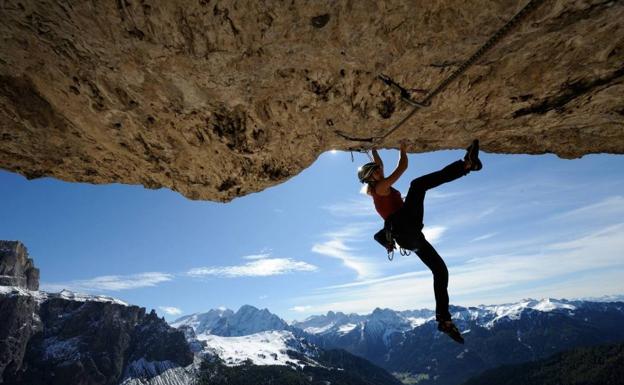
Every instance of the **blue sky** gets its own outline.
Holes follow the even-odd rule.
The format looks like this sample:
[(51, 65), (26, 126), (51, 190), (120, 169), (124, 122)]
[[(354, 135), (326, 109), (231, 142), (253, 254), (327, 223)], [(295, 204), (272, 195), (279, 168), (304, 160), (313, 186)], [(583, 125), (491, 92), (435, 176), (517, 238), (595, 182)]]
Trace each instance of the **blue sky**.
[[(0, 196), (3, 206), (0, 222), (0, 239), (24, 241), (41, 272), (42, 288), (49, 291), (70, 290), (111, 296), (157, 311), (168, 319), (223, 306), (236, 310), (244, 303), (266, 308), (290, 321), (330, 310), (365, 313), (379, 306), (399, 309), (434, 308), (431, 274), (414, 254), (388, 261), (384, 251), (371, 237), (383, 225), (368, 196), (361, 194), (355, 173), (358, 166), (368, 160), (363, 154), (336, 153), (324, 153), (312, 166), (284, 184), (226, 203), (192, 201), (168, 190), (148, 190), (140, 186), (67, 183), (47, 178), (29, 181), (16, 174), (0, 170)], [(484, 169), (428, 192), (425, 210), (425, 233), (449, 266), (451, 304), (470, 305), (508, 302), (530, 297), (597, 297), (624, 293), (624, 156), (590, 155), (578, 160), (563, 160), (551, 155), (536, 156), (483, 154)], [(409, 156), (410, 167), (395, 187), (404, 192), (412, 178), (438, 169), (463, 156), (463, 151), (445, 151)], [(398, 151), (381, 151), (388, 172), (397, 163)]]

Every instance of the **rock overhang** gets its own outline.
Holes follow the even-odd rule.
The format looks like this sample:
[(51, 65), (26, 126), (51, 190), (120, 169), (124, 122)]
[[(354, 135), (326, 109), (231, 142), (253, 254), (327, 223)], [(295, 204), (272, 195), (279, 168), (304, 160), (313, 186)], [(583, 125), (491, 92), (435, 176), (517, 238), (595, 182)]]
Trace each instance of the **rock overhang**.
[[(32, 178), (50, 176), (68, 181), (141, 184), (149, 188), (168, 187), (192, 199), (226, 201), (283, 182), (306, 168), (324, 151), (358, 149), (371, 144), (344, 138), (380, 136), (409, 113), (411, 107), (402, 100), (399, 92), (378, 80), (382, 73), (404, 88), (414, 100), (419, 100), (451, 73), (525, 4), (517, 1), (443, 1), (418, 4), (401, 0), (378, 2), (325, 1), (302, 4), (276, 2), (181, 0), (163, 3), (151, 1), (88, 2), (12, 1), (2, 8), (0, 51), (0, 167)], [(623, 2), (546, 0), (495, 47), (397, 131), (378, 144), (382, 148), (397, 147), (400, 140), (408, 140), (410, 153), (465, 147), (474, 136), (480, 138), (483, 150), (498, 153), (553, 153), (568, 159), (591, 153), (624, 153), (624, 6)]]

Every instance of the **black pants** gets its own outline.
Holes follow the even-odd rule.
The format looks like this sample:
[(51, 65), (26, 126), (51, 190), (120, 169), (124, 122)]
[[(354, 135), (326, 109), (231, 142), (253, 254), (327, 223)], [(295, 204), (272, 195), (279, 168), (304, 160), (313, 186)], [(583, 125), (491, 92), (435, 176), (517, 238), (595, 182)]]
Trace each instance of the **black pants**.
[(450, 320), (451, 316), (448, 309), (449, 301), (447, 288), (448, 284), (448, 270), (443, 260), (434, 248), (425, 238), (422, 232), (424, 211), (424, 200), (426, 191), (466, 175), (469, 171), (464, 169), (464, 162), (459, 160), (450, 164), (439, 171), (419, 177), (412, 181), (403, 207), (391, 216), (392, 232), (399, 246), (405, 249), (413, 250), (423, 262), (433, 272), (434, 290), (436, 305), (436, 320)]

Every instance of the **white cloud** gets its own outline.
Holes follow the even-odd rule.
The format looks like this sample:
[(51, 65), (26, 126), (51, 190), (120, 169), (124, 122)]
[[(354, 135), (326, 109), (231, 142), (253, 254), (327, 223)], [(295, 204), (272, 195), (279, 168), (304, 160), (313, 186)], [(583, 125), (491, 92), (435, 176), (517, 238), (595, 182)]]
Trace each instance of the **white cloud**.
[(146, 287), (152, 287), (164, 282), (171, 281), (174, 275), (158, 272), (147, 272), (130, 275), (116, 275), (102, 276), (84, 280), (76, 280), (63, 283), (55, 283), (43, 284), (44, 289), (48, 291), (59, 291), (64, 289), (72, 291), (85, 292), (108, 291), (115, 291), (128, 290)]
[(182, 314), (182, 310), (176, 307), (164, 306), (159, 306), (159, 309), (169, 315), (178, 315)]
[(303, 312), (305, 312), (311, 309), (311, 306), (306, 305), (304, 306), (295, 306), (289, 309), (289, 310), (302, 313)]
[(230, 278), (241, 277), (255, 277), (279, 275), (287, 274), (297, 271), (315, 271), (319, 268), (315, 266), (302, 261), (298, 261), (288, 258), (263, 258), (242, 265), (226, 266), (203, 267), (193, 268), (187, 272), (187, 276), (198, 277), (213, 276)]
[(429, 227), (424, 227), (422, 231), (425, 236), (426, 239), (431, 243), (433, 243), (439, 240), (447, 229), (446, 227), (442, 226), (431, 226)]
[(272, 255), (269, 253), (259, 253), (261, 254), (257, 254), (244, 256), (241, 258), (248, 260), (253, 260), (264, 259), (269, 257)]

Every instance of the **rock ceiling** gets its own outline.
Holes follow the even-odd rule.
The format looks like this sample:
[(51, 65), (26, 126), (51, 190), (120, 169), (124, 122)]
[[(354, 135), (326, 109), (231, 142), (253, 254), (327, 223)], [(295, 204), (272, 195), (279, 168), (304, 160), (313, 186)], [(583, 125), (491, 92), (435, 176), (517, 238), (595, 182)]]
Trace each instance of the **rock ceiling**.
[[(99, 1), (57, 0), (4, 0), (0, 6), (0, 167), (33, 178), (49, 176), (68, 181), (141, 184), (149, 188), (168, 187), (192, 199), (226, 201), (282, 182), (306, 168), (324, 151), (358, 149), (372, 144), (346, 138), (381, 136), (412, 110), (397, 90), (378, 80), (381, 73), (403, 88), (412, 99), (420, 100), (468, 58), (526, 3), (513, 0), (425, 1), (391, 0), (292, 1), (136, 0)], [(594, 152), (624, 153), (624, 1), (545, 0), (493, 48), (395, 132), (376, 145), (391, 149), (406, 139), (411, 153), (464, 147), (477, 136), (485, 151), (499, 153), (554, 153), (566, 159)]]

